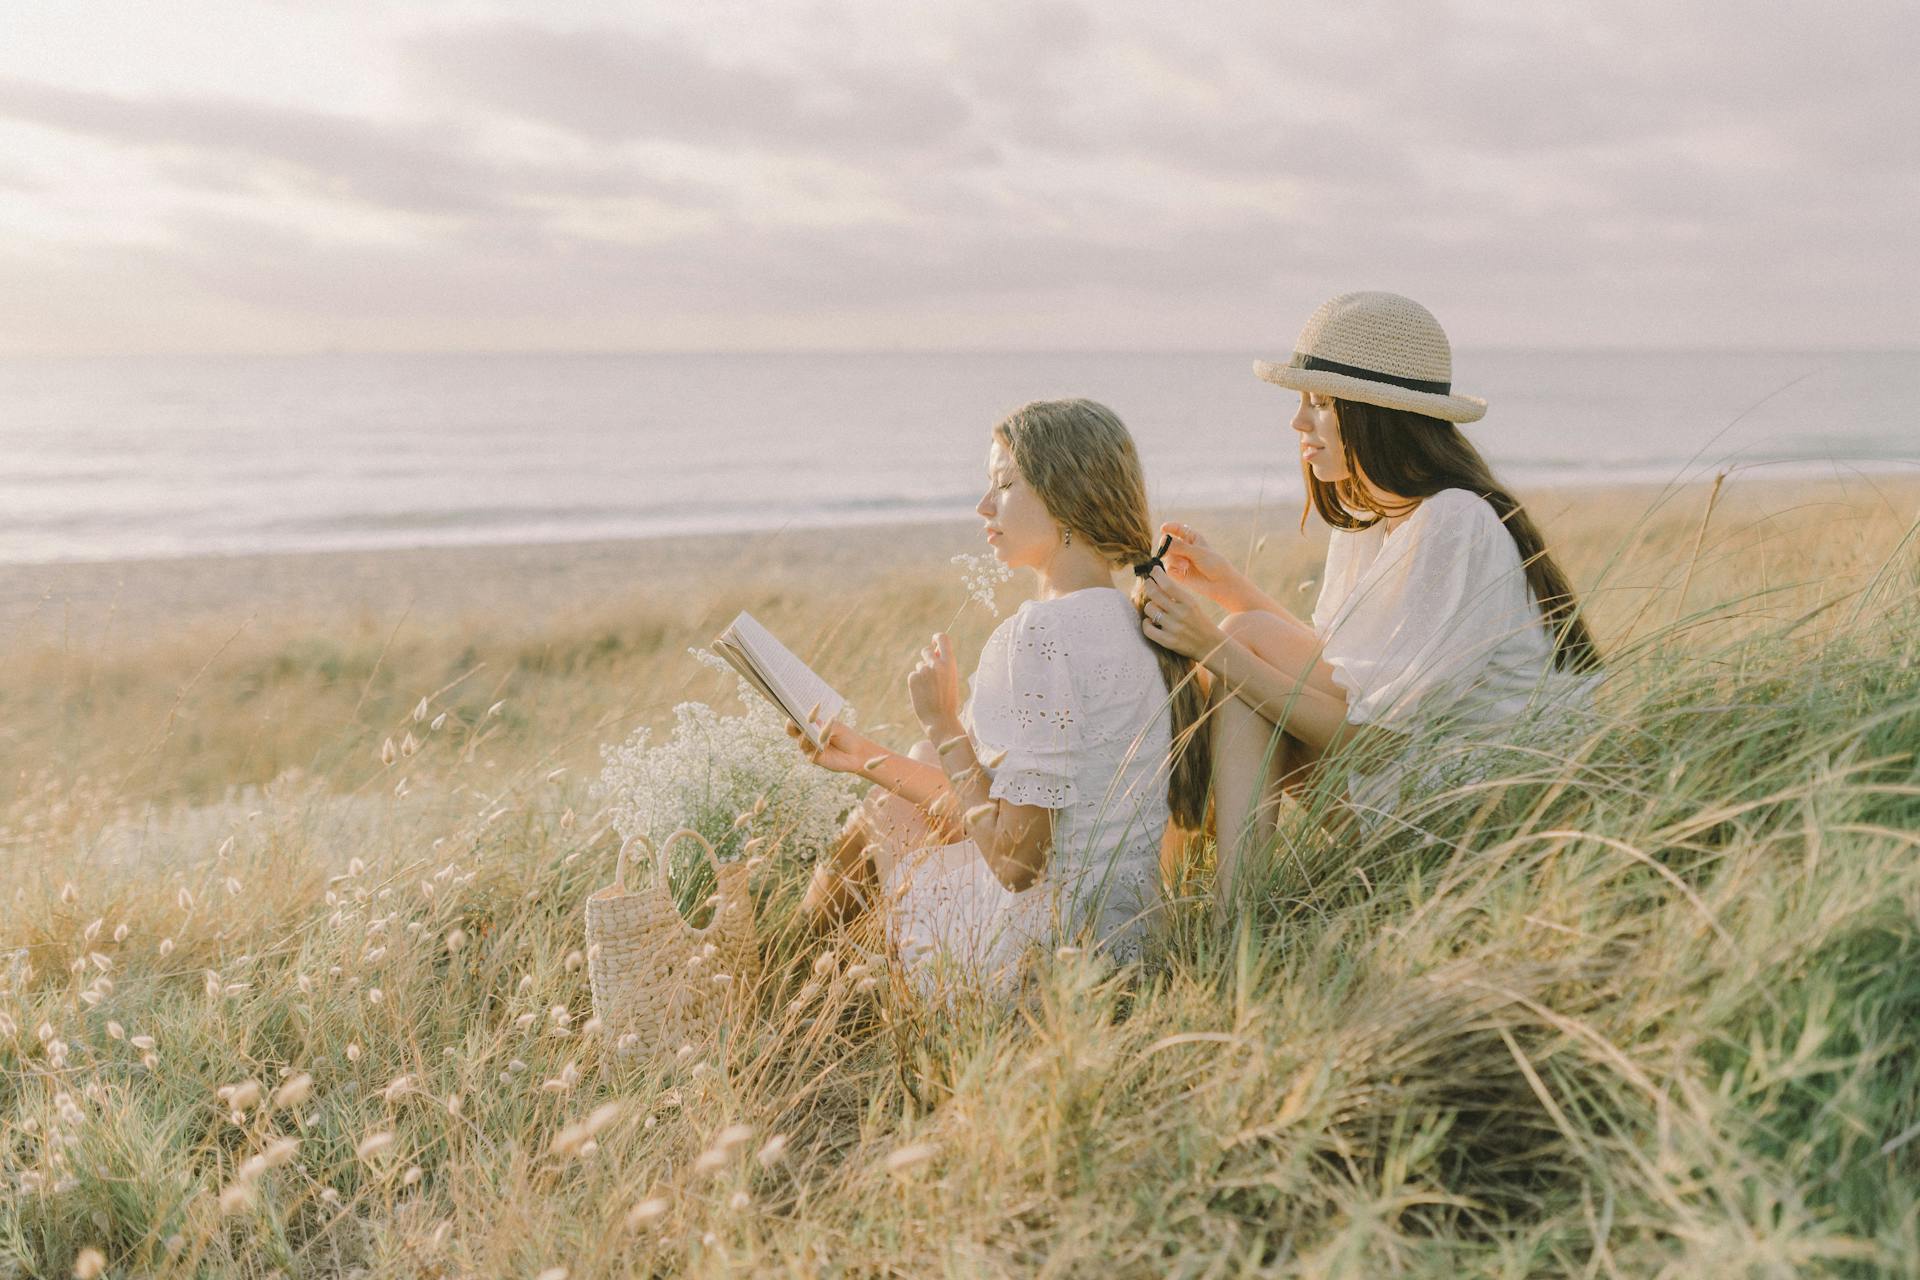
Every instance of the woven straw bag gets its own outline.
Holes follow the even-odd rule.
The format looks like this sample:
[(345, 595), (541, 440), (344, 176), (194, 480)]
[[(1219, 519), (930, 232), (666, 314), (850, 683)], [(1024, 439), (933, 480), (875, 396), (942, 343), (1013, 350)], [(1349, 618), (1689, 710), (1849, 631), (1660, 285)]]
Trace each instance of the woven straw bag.
[[(711, 844), (695, 830), (682, 827), (656, 848), (642, 835), (631, 836), (621, 847), (613, 883), (587, 898), (585, 928), (593, 1008), (608, 1042), (618, 1055), (653, 1055), (710, 1035), (744, 999), (757, 977), (758, 953), (745, 865), (720, 865)], [(696, 929), (677, 909), (668, 880), (668, 850), (682, 837), (697, 841), (717, 871), (718, 900), (707, 925)], [(656, 871), (651, 884), (636, 893), (625, 886), (629, 849), (637, 842), (653, 856)]]

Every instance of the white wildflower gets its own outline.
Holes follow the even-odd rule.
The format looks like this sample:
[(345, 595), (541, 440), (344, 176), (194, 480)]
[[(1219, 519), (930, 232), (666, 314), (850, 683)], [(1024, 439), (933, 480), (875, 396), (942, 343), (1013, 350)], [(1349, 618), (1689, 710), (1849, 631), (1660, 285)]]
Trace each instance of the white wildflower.
[(674, 708), (675, 726), (666, 740), (656, 743), (647, 729), (639, 730), (623, 744), (603, 747), (604, 768), (592, 791), (623, 838), (643, 834), (657, 845), (678, 827), (693, 827), (712, 843), (721, 862), (747, 857), (752, 821), (739, 821), (776, 805), (783, 849), (792, 856), (810, 857), (831, 843), (856, 796), (857, 778), (814, 768), (795, 750), (785, 731), (785, 719), (761, 698), (742, 687), (740, 714), (724, 715), (701, 702), (685, 702)]
[(989, 551), (976, 554), (961, 553), (952, 557), (950, 562), (962, 566), (962, 583), (971, 601), (979, 604), (993, 616), (998, 616), (996, 593), (999, 587), (1011, 579), (1013, 571)]

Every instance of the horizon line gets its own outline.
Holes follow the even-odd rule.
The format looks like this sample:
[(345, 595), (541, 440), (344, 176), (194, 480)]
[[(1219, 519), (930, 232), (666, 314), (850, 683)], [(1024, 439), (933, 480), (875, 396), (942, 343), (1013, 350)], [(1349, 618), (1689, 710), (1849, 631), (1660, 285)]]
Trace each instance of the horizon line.
[[(94, 351), (0, 350), (0, 360), (177, 359), (241, 359), (343, 357), (463, 357), (480, 356), (762, 358), (850, 357), (1049, 356), (1218, 356), (1264, 358), (1250, 348), (1200, 347), (814, 347), (698, 348), (640, 347), (410, 347), (400, 348), (325, 346), (301, 349), (131, 349)], [(1494, 354), (1564, 355), (1791, 355), (1920, 354), (1920, 344), (1878, 346), (1833, 344), (1675, 345), (1490, 343), (1454, 347), (1455, 355)]]

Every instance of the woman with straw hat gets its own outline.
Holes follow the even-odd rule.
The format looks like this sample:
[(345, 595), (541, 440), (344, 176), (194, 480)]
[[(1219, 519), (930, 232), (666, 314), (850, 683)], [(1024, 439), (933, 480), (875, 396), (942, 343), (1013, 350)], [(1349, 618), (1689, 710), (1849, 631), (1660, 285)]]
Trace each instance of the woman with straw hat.
[[(1567, 579), (1548, 553), (1538, 529), (1457, 426), (1483, 417), (1486, 401), (1453, 391), (1448, 337), (1424, 306), (1394, 293), (1357, 292), (1329, 299), (1311, 316), (1289, 361), (1254, 363), (1257, 376), (1300, 394), (1293, 418), (1310, 506), (1332, 529), (1320, 597), (1310, 620), (1297, 619), (1187, 525), (1170, 521), (1171, 548), (1148, 584), (1143, 628), (1150, 639), (1202, 662), (1213, 682), (1215, 786), (1222, 904), (1242, 888), (1244, 859), (1272, 841), (1279, 793), (1303, 781), (1325, 751), (1375, 741), (1349, 776), (1348, 801), (1367, 820), (1389, 813), (1419, 771), (1407, 753), (1430, 750), (1436, 732), (1498, 738), (1528, 709), (1589, 704), (1601, 661)], [(1217, 625), (1200, 606), (1205, 598), (1227, 611)]]

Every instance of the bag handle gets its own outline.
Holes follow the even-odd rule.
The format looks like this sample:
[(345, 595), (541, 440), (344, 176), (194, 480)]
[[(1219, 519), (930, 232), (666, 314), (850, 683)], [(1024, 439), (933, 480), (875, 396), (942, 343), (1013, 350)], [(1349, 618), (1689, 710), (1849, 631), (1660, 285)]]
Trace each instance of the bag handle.
[(669, 861), (666, 855), (674, 843), (682, 837), (690, 837), (700, 845), (714, 870), (717, 882), (720, 871), (720, 864), (712, 844), (696, 829), (689, 827), (681, 827), (672, 832), (664, 839), (655, 851), (649, 843), (649, 848), (654, 854), (660, 885), (664, 891), (669, 888)]
[(629, 850), (636, 842), (644, 846), (649, 854), (657, 855), (654, 844), (642, 833), (635, 833), (623, 842), (618, 852), (613, 886), (623, 894), (627, 892), (625, 877), (628, 862)]
[[(630, 858), (629, 850), (636, 843), (644, 847), (653, 860), (658, 878), (656, 892), (671, 901), (670, 865), (667, 855), (674, 843), (683, 837), (691, 838), (698, 843), (714, 870), (717, 884), (720, 877), (721, 865), (712, 844), (698, 831), (688, 826), (672, 831), (657, 847), (644, 834), (636, 833), (623, 842), (618, 853), (613, 887), (623, 894), (628, 892), (625, 877)], [(713, 929), (718, 920), (718, 913), (706, 926), (697, 928), (683, 920), (682, 925), (694, 936), (703, 937)]]

